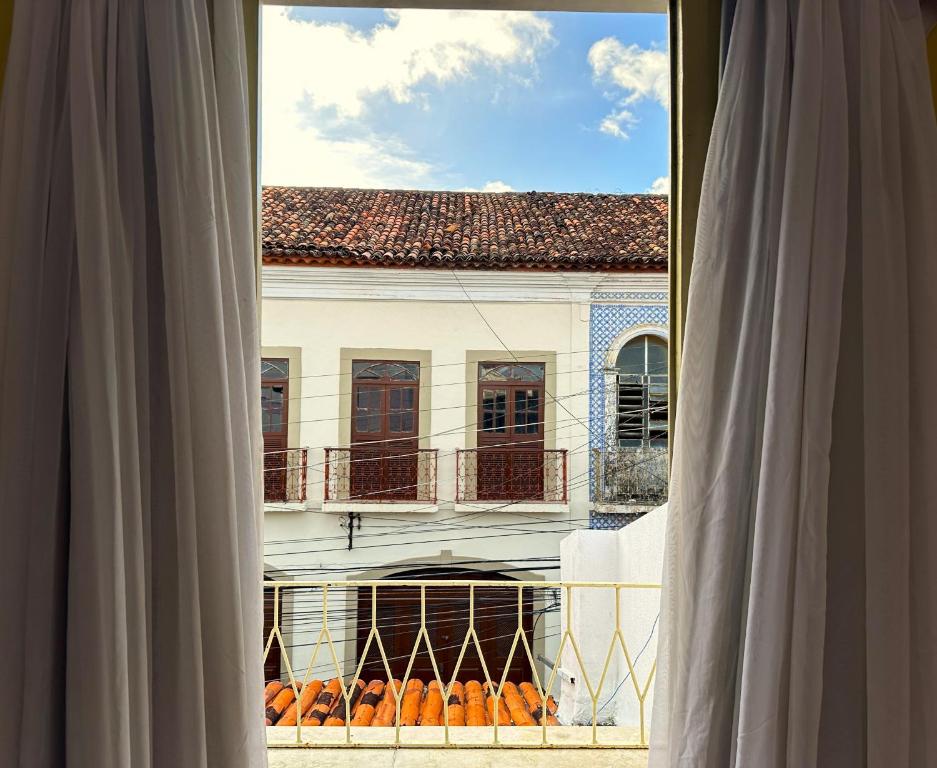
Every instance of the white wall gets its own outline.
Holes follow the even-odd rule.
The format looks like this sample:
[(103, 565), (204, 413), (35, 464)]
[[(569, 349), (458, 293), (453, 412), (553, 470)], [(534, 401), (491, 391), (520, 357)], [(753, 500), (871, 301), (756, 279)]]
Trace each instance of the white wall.
[[(597, 696), (597, 721), (623, 726), (638, 726), (640, 722), (640, 699), (647, 687), (644, 709), (646, 723), (649, 727), (653, 693), (653, 681), (648, 685), (656, 654), (660, 593), (657, 589), (620, 589), (620, 618), (621, 638), (630, 655), (635, 674), (630, 675), (620, 643), (616, 643), (601, 691), (597, 691), (604, 663), (615, 638), (615, 601), (613, 588), (574, 590), (571, 612), (571, 621), (567, 622), (567, 608), (564, 603), (561, 627), (577, 639), (587, 678)], [(665, 504), (619, 531), (580, 530), (570, 534), (561, 544), (561, 573), (563, 581), (620, 582), (630, 584), (659, 584), (662, 577), (666, 508)], [(560, 662), (561, 691), (559, 717), (563, 723), (591, 723), (592, 698), (573, 649), (564, 648)]]
[[(267, 505), (265, 518), (266, 562), (270, 568), (295, 577), (345, 579), (385, 576), (410, 563), (431, 563), (486, 570), (511, 569), (511, 577), (536, 580), (558, 578), (558, 563), (535, 560), (559, 556), (561, 539), (573, 528), (587, 525), (589, 509), (588, 467), (589, 307), (590, 292), (601, 282), (603, 290), (666, 290), (666, 275), (466, 273), (459, 278), (477, 304), (473, 305), (449, 272), (265, 266), (261, 340), (266, 349), (293, 350), (300, 360), (301, 377), (290, 382), (291, 443), (309, 448), (308, 502), (301, 506)], [(416, 505), (374, 504), (363, 514), (354, 549), (348, 552), (342, 505), (323, 505), (324, 447), (348, 445), (349, 425), (339, 406), (351, 383), (339, 375), (342, 349), (413, 349), (428, 353), (429, 369), (421, 373), (421, 445), (438, 449), (438, 505)], [(555, 358), (555, 376), (545, 400), (556, 398), (555, 423), (545, 424), (546, 446), (568, 450), (569, 503), (489, 509), (480, 504), (456, 506), (456, 449), (471, 443), (475, 413), (466, 409), (467, 389), (478, 372), (465, 359), (474, 352), (487, 351), (511, 359), (485, 320), (510, 349), (543, 351)], [(559, 616), (551, 613), (541, 625), (545, 637), (537, 651), (551, 658), (559, 638)], [(347, 611), (333, 629), (340, 659), (353, 659), (353, 643), (344, 644), (345, 630), (355, 626)], [(314, 635), (293, 632), (297, 667), (304, 667)]]

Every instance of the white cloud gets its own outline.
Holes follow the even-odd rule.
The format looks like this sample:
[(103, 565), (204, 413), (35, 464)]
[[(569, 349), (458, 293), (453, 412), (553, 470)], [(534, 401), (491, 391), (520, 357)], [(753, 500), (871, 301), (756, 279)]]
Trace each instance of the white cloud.
[(653, 194), (659, 194), (668, 195), (670, 190), (670, 176), (663, 176), (655, 179), (650, 186), (647, 191)]
[(431, 111), (429, 96), (419, 88), (470, 78), (484, 68), (535, 70), (537, 53), (552, 40), (550, 22), (531, 13), (401, 10), (386, 10), (386, 22), (365, 33), (345, 24), (305, 21), (278, 7), (266, 6), (263, 19), (263, 181), (269, 184), (340, 184), (346, 186), (417, 186), (428, 183), (435, 168), (396, 140), (393, 127), (377, 126), (367, 120), (375, 98), (389, 98), (398, 103), (412, 103)]
[(465, 188), (464, 191), (471, 192), (496, 193), (515, 191), (513, 187), (501, 180), (493, 180), (487, 182), (480, 188)]
[(622, 109), (611, 113), (604, 118), (600, 123), (599, 128), (601, 132), (623, 139), (629, 138), (628, 130), (635, 125), (637, 121), (632, 112), (626, 109)]
[(588, 56), (594, 79), (611, 89), (611, 97), (618, 101), (618, 108), (603, 119), (599, 126), (602, 132), (624, 139), (629, 137), (628, 129), (638, 123), (631, 108), (640, 101), (651, 100), (665, 108), (669, 108), (670, 88), (670, 66), (667, 51), (655, 48), (642, 48), (636, 44), (624, 45), (615, 38), (609, 37), (598, 41), (591, 46)]
[(325, 133), (314, 127), (285, 123), (271, 131), (264, 127), (262, 167), (263, 183), (292, 186), (318, 186), (419, 188), (432, 185), (430, 179), (434, 169), (430, 163), (415, 156), (410, 149), (396, 141), (371, 134), (356, 138), (342, 138)]

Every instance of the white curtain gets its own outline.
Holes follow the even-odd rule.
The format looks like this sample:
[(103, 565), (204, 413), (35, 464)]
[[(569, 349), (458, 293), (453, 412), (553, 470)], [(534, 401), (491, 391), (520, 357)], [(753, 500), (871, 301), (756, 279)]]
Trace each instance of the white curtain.
[(676, 429), (658, 678), (651, 738), (651, 768), (814, 768), (937, 767), (937, 138), (920, 8), (915, 0), (738, 0), (705, 176), (692, 277)]
[(33, 767), (263, 766), (261, 616), (259, 370), (243, 20), (240, 0), (17, 0), (0, 117), (0, 608), (0, 763)]

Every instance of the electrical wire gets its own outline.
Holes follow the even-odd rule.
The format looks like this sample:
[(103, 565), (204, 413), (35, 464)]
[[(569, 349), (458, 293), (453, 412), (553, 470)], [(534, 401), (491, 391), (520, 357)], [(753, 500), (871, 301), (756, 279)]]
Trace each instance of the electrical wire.
[[(318, 378), (350, 377), (353, 373), (349, 370), (336, 373), (309, 374), (300, 376), (291, 376), (284, 378), (269, 378), (263, 380), (272, 382), (281, 381), (299, 381), (307, 379)], [(494, 358), (485, 362), (510, 362), (524, 360), (535, 361), (544, 356), (543, 352), (532, 354), (522, 355), (512, 359), (501, 360)], [(466, 360), (461, 360), (445, 363), (434, 363), (420, 366), (421, 370), (441, 368), (466, 365)], [(586, 349), (582, 350), (573, 350), (549, 352), (550, 356), (561, 356), (581, 354), (590, 354), (592, 350)], [(273, 356), (263, 359), (284, 359)], [(418, 362), (416, 361), (400, 361), (404, 362)]]
[[(440, 387), (463, 386), (467, 384), (479, 383), (479, 379), (477, 377), (458, 381), (433, 383), (429, 384), (424, 383), (420, 380), (408, 382), (401, 380), (400, 384), (404, 385), (408, 383), (412, 384), (422, 392), (423, 391)], [(354, 390), (336, 392), (320, 393), (310, 395), (288, 396), (284, 402), (290, 402), (331, 397), (349, 397), (354, 394)], [(654, 370), (665, 371), (668, 367), (668, 363), (661, 363), (648, 366), (648, 370), (643, 374), (620, 374), (624, 375), (666, 375), (661, 373), (654, 373)], [(593, 371), (591, 367), (558, 371), (554, 374), (558, 377), (575, 373), (585, 373)], [(287, 378), (281, 379), (269, 378), (264, 380), (268, 386), (281, 382), (293, 381)], [(602, 368), (602, 371), (610, 375), (620, 373), (616, 368)], [(433, 365), (421, 366), (421, 373), (424, 368), (433, 369)], [(501, 361), (495, 360), (489, 362), (512, 362), (511, 360)], [(556, 352), (551, 352), (550, 355), (561, 354)]]
[[(454, 268), (451, 272), (454, 279), (476, 312), (498, 341), (513, 359), (516, 363), (520, 364), (520, 359), (508, 346), (494, 328), (471, 296), (458, 276)], [(553, 402), (564, 410), (591, 434), (591, 430), (587, 425), (560, 402), (555, 395), (544, 386), (544, 392)]]
[[(317, 423), (353, 420), (360, 417), (381, 416), (392, 414), (403, 414), (418, 413), (423, 414), (449, 410), (464, 410), (470, 406), (464, 403), (448, 406), (435, 406), (425, 409), (401, 409), (382, 411), (368, 411), (363, 414), (352, 414), (312, 419), (292, 420), (285, 422), (290, 425)], [(579, 390), (579, 391), (557, 397), (551, 396), (552, 400), (572, 416), (572, 412), (565, 408), (559, 401), (589, 395), (590, 389)], [(477, 421), (471, 424), (460, 425), (462, 429), (477, 425)], [(573, 415), (573, 420), (577, 421), (584, 426), (583, 422)], [(530, 422), (530, 424), (539, 424), (544, 422)], [(391, 438), (399, 441), (402, 438)], [(545, 388), (544, 394), (549, 394)]]
[[(494, 506), (489, 506), (483, 502), (470, 502), (438, 498), (435, 502), (416, 509), (407, 510), (408, 514), (438, 508), (438, 503), (469, 504), (482, 504), (485, 508), (478, 510), (489, 513), (503, 510), (515, 505), (532, 503), (530, 500), (520, 500), (510, 501)], [(575, 483), (579, 478), (588, 478), (590, 473), (586, 471), (568, 478), (567, 491), (580, 487), (591, 481)], [(651, 455), (643, 459), (630, 464), (628, 468), (634, 468), (660, 459), (656, 455)], [(287, 511), (296, 511), (295, 508), (270, 503), (265, 505), (265, 509), (272, 510), (281, 509)], [(575, 455), (590, 450), (587, 444), (568, 452), (568, 455)], [(319, 512), (318, 514), (333, 514), (337, 516), (342, 513)], [(418, 484), (400, 488), (418, 487)], [(354, 501), (350, 499), (342, 502)], [(385, 494), (388, 491), (380, 491)]]
[(644, 644), (634, 659), (630, 668), (622, 680), (603, 705), (597, 710), (596, 715), (604, 709), (612, 701), (626, 681), (631, 677), (631, 669), (637, 666), (637, 663), (640, 659), (643, 653), (648, 646), (655, 632), (660, 616), (660, 612), (658, 612), (653, 624), (649, 635)]
[[(412, 437), (397, 437), (358, 442), (352, 445), (341, 447), (323, 447), (327, 451), (364, 451), (368, 450), (411, 451), (393, 455), (397, 458), (411, 456), (418, 456), (422, 453), (440, 450), (431, 448), (419, 448), (415, 450), (402, 446), (383, 448), (375, 447), (387, 443), (399, 443), (414, 440), (427, 440), (434, 437), (444, 436), (463, 431), (468, 427), (477, 426), (476, 422), (427, 435)], [(483, 446), (483, 448), (511, 447), (518, 445), (539, 443), (538, 434), (546, 435), (566, 429), (573, 420), (582, 423), (577, 419), (552, 420), (554, 428), (531, 434), (536, 436), (527, 441), (512, 441)], [(666, 412), (668, 407), (663, 405), (644, 408), (621, 410), (605, 418), (608, 421), (622, 417)], [(265, 468), (263, 472), (302, 468), (313, 469), (327, 465), (327, 460), (322, 462), (302, 464), (285, 467), (275, 467)], [(307, 448), (288, 448), (264, 451), (264, 455), (286, 454), (303, 450), (315, 450)], [(477, 449), (458, 448), (445, 451), (440, 455), (451, 455), (457, 452)], [(544, 421), (527, 422), (525, 427), (545, 425), (551, 422)], [(358, 461), (372, 461), (376, 459), (368, 457), (361, 459), (350, 459), (343, 463)]]

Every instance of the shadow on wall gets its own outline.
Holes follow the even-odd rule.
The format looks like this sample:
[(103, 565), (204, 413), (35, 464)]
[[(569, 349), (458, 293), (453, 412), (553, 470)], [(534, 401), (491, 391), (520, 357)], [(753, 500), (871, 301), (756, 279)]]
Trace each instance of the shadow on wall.
[(621, 586), (617, 611), (614, 587), (573, 591), (572, 606), (567, 606), (565, 593), (562, 614), (562, 630), (577, 640), (583, 669), (568, 642), (558, 660), (561, 683), (558, 717), (562, 723), (591, 724), (594, 699), (597, 723), (640, 728), (643, 718), (645, 729), (649, 729), (660, 607), (660, 586), (662, 575), (667, 505), (662, 505), (619, 531), (577, 530), (561, 542), (561, 574), (564, 581), (616, 582), (625, 585), (658, 585), (651, 587)]

